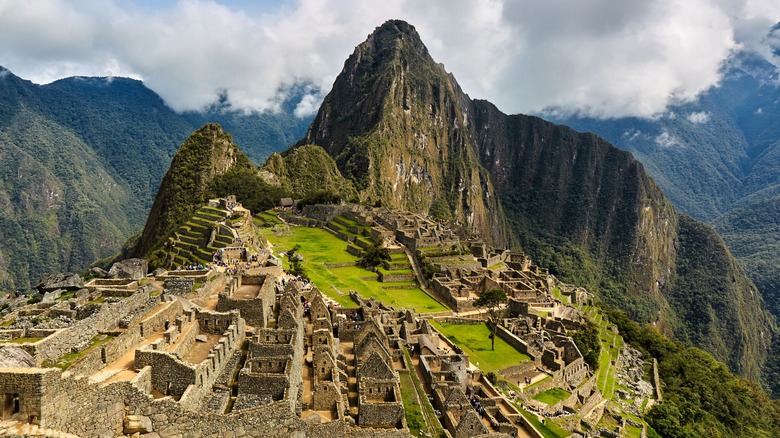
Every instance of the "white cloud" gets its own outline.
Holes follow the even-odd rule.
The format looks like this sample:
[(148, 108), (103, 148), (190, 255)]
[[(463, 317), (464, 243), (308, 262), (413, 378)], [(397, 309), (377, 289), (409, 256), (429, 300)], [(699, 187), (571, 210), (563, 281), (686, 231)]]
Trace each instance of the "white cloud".
[[(185, 0), (151, 9), (119, 1), (0, 0), (0, 64), (33, 81), (46, 82), (69, 75), (129, 76), (142, 79), (175, 109), (198, 109), (215, 101), (225, 91), (233, 108), (249, 110), (275, 110), (283, 99), (278, 95), (298, 82), (309, 82), (327, 92), (350, 52), (378, 25), (390, 18), (404, 19), (415, 25), (436, 61), (443, 62), (471, 97), (489, 99), (505, 112), (574, 112), (598, 117), (657, 116), (671, 103), (685, 102), (720, 81), (719, 69), (726, 58), (741, 45), (771, 57), (766, 34), (772, 23), (780, 20), (780, 2), (765, 0), (649, 0), (638, 2), (619, 0), (568, 1), (564, 0), (462, 0), (365, 2), (357, 0), (292, 0), (266, 12), (256, 7), (244, 10), (207, 0)], [(315, 109), (318, 102), (314, 95), (307, 95), (296, 110), (300, 115)]]
[(655, 143), (659, 146), (665, 148), (669, 148), (678, 146), (682, 146), (681, 142), (677, 137), (665, 130), (655, 138)]
[(707, 112), (692, 112), (687, 116), (687, 120), (692, 123), (697, 124), (702, 124), (707, 123), (710, 119), (710, 114)]

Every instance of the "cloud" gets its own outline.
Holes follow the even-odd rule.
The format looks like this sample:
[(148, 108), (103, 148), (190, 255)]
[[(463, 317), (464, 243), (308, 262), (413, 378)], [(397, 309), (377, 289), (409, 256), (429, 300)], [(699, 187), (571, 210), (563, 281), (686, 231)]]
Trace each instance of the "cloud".
[(665, 130), (655, 138), (655, 143), (659, 146), (663, 148), (669, 148), (678, 146), (682, 146), (681, 142), (677, 137)]
[[(290, 0), (267, 9), (202, 0), (133, 3), (101, 0), (68, 1), (64, 0), (0, 1), (0, 63), (16, 74), (40, 83), (71, 75), (128, 76), (141, 79), (177, 110), (198, 109), (213, 103), (224, 93), (235, 110), (278, 110), (284, 92), (303, 82), (327, 92), (350, 52), (378, 25), (390, 18), (404, 19), (415, 25), (434, 58), (444, 63), (471, 97), (489, 99), (506, 113), (570, 112), (597, 117), (639, 116), (652, 117), (663, 113), (668, 104), (686, 102), (719, 82), (721, 65), (736, 49), (745, 48), (773, 57), (768, 30), (780, 17), (780, 2), (763, 0), (648, 0), (636, 3), (619, 0), (594, 0), (590, 2), (513, 0), (440, 0), (436, 1), (390, 0), (378, 3), (355, 0)], [(300, 116), (315, 110), (318, 102), (315, 94), (306, 94), (296, 110)]]
[(689, 122), (696, 124), (703, 124), (708, 122), (710, 118), (710, 114), (707, 112), (693, 112), (686, 117)]

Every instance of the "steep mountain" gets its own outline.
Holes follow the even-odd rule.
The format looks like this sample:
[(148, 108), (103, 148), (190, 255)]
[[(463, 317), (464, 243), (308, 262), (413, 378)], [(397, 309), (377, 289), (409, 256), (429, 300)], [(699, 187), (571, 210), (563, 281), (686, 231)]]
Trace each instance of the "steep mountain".
[(236, 140), (260, 163), (272, 152), (281, 150), (302, 136), (311, 118), (301, 119), (293, 115), (296, 93), (283, 102), (279, 113), (243, 114), (223, 104), (195, 113), (177, 114), (168, 107), (159, 96), (138, 81), (124, 78), (68, 78), (45, 85), (33, 84), (0, 67), (0, 224), (0, 288), (26, 290), (46, 273), (83, 269), (96, 259), (114, 255), (126, 240), (143, 226), (161, 180), (177, 148), (191, 132), (209, 121), (220, 120), (237, 129)]
[[(156, 249), (160, 248), (173, 233), (177, 229), (200, 208), (206, 199), (211, 185), (215, 178), (226, 173), (230, 170), (238, 170), (253, 171), (253, 165), (247, 156), (233, 143), (231, 135), (223, 131), (219, 124), (210, 123), (195, 131), (181, 146), (173, 158), (169, 169), (162, 181), (144, 229), (131, 254), (136, 257), (147, 257)], [(154, 265), (154, 258), (149, 262)]]
[(270, 156), (263, 168), (267, 181), (285, 188), (291, 196), (298, 198), (309, 196), (321, 191), (333, 193), (345, 200), (351, 200), (356, 198), (357, 194), (351, 182), (345, 179), (341, 174), (332, 158), (320, 147), (314, 145), (300, 145), (285, 152), (284, 156), (275, 153)]
[[(362, 201), (421, 211), (451, 210), (453, 218), (501, 244), (516, 236), (523, 248), (562, 279), (584, 285), (597, 292), (603, 300), (628, 310), (635, 319), (654, 322), (667, 332), (709, 350), (740, 374), (757, 378), (767, 353), (773, 328), (762, 301), (713, 228), (678, 214), (638, 161), (593, 134), (584, 134), (531, 116), (505, 115), (488, 102), (470, 99), (440, 64), (434, 63), (413, 27), (403, 21), (389, 21), (376, 29), (349, 57), (303, 141), (321, 146), (335, 159), (341, 173), (355, 184)], [(704, 314), (692, 317), (691, 305)]]
[(467, 97), (442, 65), (435, 63), (412, 26), (402, 21), (391, 21), (379, 28), (348, 58), (302, 142), (321, 146), (335, 159), (341, 173), (355, 184), (361, 202), (424, 212), (432, 211), (444, 219), (452, 219), (469, 231), (479, 232), (498, 247), (509, 243), (505, 218), (489, 176), (477, 158), (475, 140), (468, 126)]
[(633, 154), (643, 162), (677, 207), (698, 219), (710, 222), (721, 234), (757, 287), (774, 316), (780, 318), (780, 261), (777, 257), (780, 187), (780, 89), (776, 67), (765, 60), (749, 53), (738, 53), (728, 64), (721, 84), (705, 93), (693, 102), (672, 107), (666, 114), (656, 119), (627, 118), (606, 120), (571, 117), (554, 119), (579, 130), (594, 132)]

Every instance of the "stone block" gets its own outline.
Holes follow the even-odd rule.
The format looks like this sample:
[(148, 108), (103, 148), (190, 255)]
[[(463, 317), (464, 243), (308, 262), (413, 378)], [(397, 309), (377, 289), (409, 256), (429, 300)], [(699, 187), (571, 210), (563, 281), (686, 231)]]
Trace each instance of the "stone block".
[(152, 432), (153, 427), (152, 424), (152, 420), (148, 417), (144, 416), (132, 415), (127, 415), (124, 419), (124, 424), (123, 433), (127, 435), (131, 435), (137, 433), (144, 433), (144, 434)]

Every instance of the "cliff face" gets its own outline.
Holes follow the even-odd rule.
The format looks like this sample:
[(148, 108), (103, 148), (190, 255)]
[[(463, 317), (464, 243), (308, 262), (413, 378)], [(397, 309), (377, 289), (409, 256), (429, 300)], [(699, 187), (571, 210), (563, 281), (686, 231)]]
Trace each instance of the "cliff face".
[(645, 322), (654, 322), (666, 333), (707, 350), (740, 374), (757, 379), (768, 352), (773, 327), (761, 299), (720, 238), (712, 228), (676, 212), (661, 190), (629, 152), (619, 150), (593, 134), (584, 134), (534, 117), (503, 114), (487, 101), (473, 101), (471, 126), (474, 131), (482, 164), (490, 171), (510, 222), (522, 245), (540, 264), (549, 266), (555, 274), (595, 291), (608, 304), (626, 309), (633, 318)]
[(253, 166), (247, 156), (233, 144), (231, 135), (223, 131), (219, 124), (210, 123), (195, 131), (180, 147), (173, 159), (170, 168), (163, 178), (143, 232), (133, 251), (135, 257), (146, 257), (154, 250), (162, 246), (168, 237), (205, 202), (209, 185), (217, 175), (221, 175), (234, 167), (252, 170)]
[(442, 219), (452, 219), (469, 231), (479, 233), (498, 247), (509, 243), (504, 216), (488, 174), (479, 162), (473, 137), (466, 125), (469, 117), (461, 103), (469, 100), (441, 65), (435, 63), (412, 26), (402, 21), (390, 21), (377, 29), (347, 60), (331, 91), (325, 99), (303, 142), (322, 146), (335, 159), (341, 173), (355, 184), (361, 202), (430, 213)]
[[(447, 215), (500, 246), (513, 238), (541, 264), (566, 281), (589, 287), (609, 304), (625, 309), (638, 321), (655, 323), (667, 333), (706, 349), (744, 376), (758, 378), (774, 328), (762, 301), (713, 229), (678, 214), (638, 161), (593, 134), (584, 134), (534, 117), (503, 114), (489, 102), (470, 99), (440, 64), (434, 63), (413, 27), (401, 21), (389, 21), (375, 30), (349, 57), (302, 143), (319, 144), (335, 159), (341, 173), (355, 184), (362, 202)], [(696, 317), (698, 311), (706, 312), (706, 317)]]

